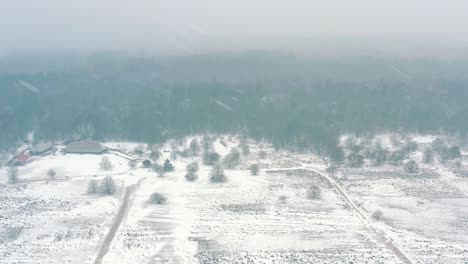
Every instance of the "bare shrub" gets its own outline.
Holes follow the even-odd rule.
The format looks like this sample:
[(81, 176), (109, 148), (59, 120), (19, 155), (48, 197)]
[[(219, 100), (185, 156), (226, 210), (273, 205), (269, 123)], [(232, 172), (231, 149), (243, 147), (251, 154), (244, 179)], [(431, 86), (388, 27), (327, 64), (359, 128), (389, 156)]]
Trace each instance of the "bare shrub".
[(235, 168), (239, 164), (240, 158), (240, 153), (238, 149), (236, 148), (232, 148), (228, 154), (224, 157), (223, 162), (224, 166), (229, 169), (231, 169)]
[(164, 176), (166, 172), (163, 167), (162, 165), (161, 167), (161, 165), (157, 163), (153, 163), (151, 166), (152, 170), (157, 173), (159, 177), (163, 177)]
[(418, 164), (415, 161), (411, 160), (404, 164), (404, 171), (407, 173), (418, 173), (420, 169), (419, 168)]
[(186, 180), (189, 181), (195, 181), (198, 177), (197, 173), (199, 169), (199, 167), (198, 162), (194, 161), (196, 162), (189, 163), (186, 167), (187, 172), (185, 176)]
[(88, 194), (96, 194), (98, 191), (98, 182), (95, 180), (91, 180), (88, 184), (88, 188), (87, 190)]
[(55, 179), (56, 173), (57, 172), (53, 169), (49, 169), (47, 173), (48, 177), (52, 180)]
[(214, 165), (212, 169), (210, 178), (211, 182), (217, 183), (224, 182), (227, 180), (224, 173), (224, 169), (222, 165), (218, 163), (219, 164)]
[(371, 216), (371, 218), (375, 220), (376, 221), (381, 221), (383, 218), (383, 212), (380, 210), (376, 210)]
[(287, 201), (287, 196), (286, 195), (282, 195), (278, 197), (278, 201), (281, 203), (285, 204)]
[(101, 160), (100, 165), (99, 165), (101, 169), (107, 171), (112, 170), (113, 166), (108, 157), (103, 157)]
[(254, 175), (255, 176), (259, 174), (260, 170), (260, 168), (258, 164), (251, 164), (249, 168), (251, 175)]
[(101, 182), (101, 187), (100, 185), (101, 191), (101, 192), (107, 195), (113, 195), (116, 191), (116, 186), (115, 182), (111, 176), (106, 176)]
[(18, 172), (17, 167), (13, 166), (9, 166), (7, 171), (8, 177), (8, 182), (11, 184), (16, 184), (19, 180)]
[(167, 199), (165, 196), (160, 193), (153, 193), (150, 197), (150, 202), (154, 204), (162, 204), (166, 203)]
[(135, 169), (137, 165), (138, 164), (136, 160), (131, 160), (128, 162), (128, 166), (132, 169)]
[(307, 191), (307, 198), (312, 200), (316, 200), (321, 199), (321, 189), (316, 185), (311, 185)]

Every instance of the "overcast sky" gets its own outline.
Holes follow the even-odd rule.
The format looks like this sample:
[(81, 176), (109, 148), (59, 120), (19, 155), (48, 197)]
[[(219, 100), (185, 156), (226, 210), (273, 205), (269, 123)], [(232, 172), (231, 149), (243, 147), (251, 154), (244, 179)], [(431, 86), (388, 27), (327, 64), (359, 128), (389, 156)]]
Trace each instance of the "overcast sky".
[(364, 46), (364, 40), (370, 41), (369, 47), (389, 49), (398, 44), (411, 43), (420, 51), (455, 50), (464, 49), (468, 42), (468, 0), (242, 0), (94, 0), (0, 0), (0, 54), (77, 51), (83, 52), (100, 51), (168, 51), (185, 52), (215, 49), (219, 50), (277, 48), (288, 50), (313, 49), (317, 39), (341, 43), (335, 45)]

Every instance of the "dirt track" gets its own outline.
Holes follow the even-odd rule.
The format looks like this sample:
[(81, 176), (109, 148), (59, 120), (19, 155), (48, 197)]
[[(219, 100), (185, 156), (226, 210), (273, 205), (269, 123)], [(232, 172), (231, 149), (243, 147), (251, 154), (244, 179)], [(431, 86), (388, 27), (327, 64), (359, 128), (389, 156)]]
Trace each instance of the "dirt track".
[(101, 264), (104, 257), (108, 252), (118, 229), (122, 221), (127, 214), (129, 210), (131, 203), (131, 197), (134, 193), (138, 186), (141, 181), (136, 184), (130, 185), (125, 188), (125, 192), (122, 203), (112, 225), (101, 246), (97, 256), (93, 264)]

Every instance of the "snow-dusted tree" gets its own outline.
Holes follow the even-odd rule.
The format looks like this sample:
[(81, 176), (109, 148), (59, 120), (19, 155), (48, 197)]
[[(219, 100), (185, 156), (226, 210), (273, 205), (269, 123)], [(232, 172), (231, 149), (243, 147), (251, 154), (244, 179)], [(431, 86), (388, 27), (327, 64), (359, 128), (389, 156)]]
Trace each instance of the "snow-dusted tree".
[(49, 169), (47, 173), (48, 177), (52, 180), (54, 179), (56, 175), (56, 171), (53, 169)]
[(129, 160), (128, 165), (131, 169), (135, 169), (137, 165), (138, 164), (136, 160)]
[(430, 164), (432, 164), (434, 161), (434, 153), (432, 149), (428, 148), (424, 150), (423, 155), (423, 163)]
[(188, 181), (194, 181), (198, 178), (198, 174), (199, 166), (197, 161), (193, 161), (195, 162), (189, 163), (186, 167), (187, 172), (185, 176), (185, 177), (187, 180)]
[(446, 158), (452, 160), (450, 159), (460, 158), (462, 156), (461, 153), (460, 148), (457, 146), (453, 146), (448, 149), (446, 155), (448, 157)]
[(206, 135), (202, 138), (201, 143), (201, 147), (204, 153), (208, 153), (213, 151), (214, 147), (213, 144), (213, 140), (207, 135)]
[(101, 191), (101, 192), (107, 195), (113, 195), (116, 191), (117, 188), (115, 182), (111, 176), (106, 176), (101, 182), (101, 187), (100, 185)]
[(383, 218), (383, 212), (380, 210), (376, 210), (371, 216), (371, 218), (375, 220), (376, 221), (381, 221)]
[(204, 152), (203, 155), (203, 164), (210, 166), (212, 166), (219, 162), (219, 161), (221, 157), (217, 152), (211, 151), (213, 152)]
[(200, 153), (200, 145), (197, 139), (195, 138), (193, 138), (190, 143), (190, 151), (191, 155), (196, 156), (198, 156)]
[(161, 167), (161, 165), (157, 163), (153, 163), (151, 166), (152, 170), (157, 173), (159, 177), (163, 177), (166, 171), (164, 169), (162, 165)]
[(380, 166), (384, 164), (387, 160), (389, 155), (388, 151), (385, 149), (379, 144), (377, 145), (375, 145), (369, 152), (369, 157), (372, 163), (372, 165), (376, 166)]
[(163, 195), (160, 193), (153, 193), (150, 197), (150, 202), (154, 204), (164, 204), (167, 200), (167, 198)]
[(402, 162), (405, 158), (405, 152), (401, 150), (397, 150), (393, 152), (392, 152), (388, 158), (388, 163), (391, 165), (396, 166), (401, 165)]
[(416, 151), (417, 151), (418, 147), (418, 145), (415, 141), (411, 141), (407, 143), (406, 143), (404, 147), (403, 146), (403, 151), (405, 152), (407, 156), (412, 153)]
[(355, 168), (359, 168), (363, 166), (364, 162), (364, 157), (360, 154), (354, 153), (350, 153), (346, 158), (346, 164), (350, 167)]
[(11, 184), (16, 184), (19, 180), (18, 172), (17, 167), (13, 166), (9, 166), (7, 170), (8, 178), (8, 182)]
[(443, 154), (447, 149), (448, 148), (445, 142), (445, 141), (440, 138), (437, 138), (432, 142), (432, 146), (433, 150), (439, 154)]
[(316, 200), (321, 199), (321, 189), (316, 185), (311, 185), (307, 191), (307, 198), (312, 200)]
[(254, 175), (255, 176), (259, 174), (260, 168), (258, 164), (253, 164), (249, 166), (249, 168), (251, 175)]
[(219, 183), (220, 182), (224, 182), (226, 181), (226, 177), (224, 173), (224, 169), (222, 165), (219, 163), (218, 163), (213, 166), (210, 177), (211, 182)]
[(163, 170), (166, 172), (170, 172), (174, 171), (174, 167), (170, 161), (169, 159), (166, 159), (163, 165)]
[(112, 170), (113, 167), (111, 162), (110, 161), (108, 157), (103, 157), (101, 160), (100, 164), (100, 168), (107, 171)]
[(88, 194), (96, 194), (98, 191), (98, 182), (95, 180), (91, 180), (88, 184), (88, 188), (87, 190)]
[(147, 159), (142, 162), (143, 167), (148, 168), (150, 168), (152, 164), (153, 163), (149, 160)]
[(243, 155), (245, 156), (250, 154), (250, 149), (248, 141), (246, 137), (241, 137), (240, 140), (239, 146), (241, 150)]
[(281, 203), (285, 204), (287, 201), (287, 196), (286, 195), (282, 195), (278, 197), (278, 201)]
[(240, 153), (238, 149), (236, 148), (232, 148), (228, 154), (224, 157), (223, 162), (224, 166), (229, 169), (232, 169), (238, 166), (240, 158)]
[(149, 156), (152, 160), (159, 160), (159, 159), (161, 156), (162, 155), (160, 150), (155, 148), (153, 148)]
[(404, 171), (408, 173), (418, 173), (419, 171), (419, 167), (417, 163), (415, 161), (411, 160), (404, 164)]

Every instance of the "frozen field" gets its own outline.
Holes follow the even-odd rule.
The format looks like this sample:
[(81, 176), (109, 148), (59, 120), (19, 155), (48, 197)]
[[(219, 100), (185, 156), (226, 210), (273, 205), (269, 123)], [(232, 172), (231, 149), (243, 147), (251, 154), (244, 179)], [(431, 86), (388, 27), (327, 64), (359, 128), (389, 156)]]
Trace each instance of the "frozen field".
[[(437, 166), (424, 168), (425, 173), (419, 176), (407, 175), (391, 167), (352, 169), (342, 169), (330, 177), (324, 172), (325, 166), (317, 156), (273, 150), (269, 145), (250, 142), (251, 155), (243, 156), (237, 169), (224, 171), (228, 179), (226, 183), (213, 183), (209, 181), (211, 167), (200, 165), (199, 178), (193, 183), (184, 179), (186, 163), (196, 160), (200, 161), (201, 157), (179, 157), (172, 162), (176, 170), (160, 178), (152, 170), (138, 166), (134, 170), (129, 167), (127, 158), (136, 157), (140, 162), (148, 156), (148, 152), (138, 155), (131, 153), (139, 144), (112, 142), (105, 145), (130, 154), (109, 153), (105, 155), (113, 165), (112, 171), (103, 171), (98, 167), (103, 155), (64, 155), (59, 153), (37, 159), (19, 169), (21, 181), (15, 185), (6, 184), (6, 168), (0, 169), (0, 263), (250, 263), (466, 263), (468, 259), (468, 178), (463, 170), (454, 171)], [(86, 194), (88, 182), (93, 179), (99, 180), (111, 174), (118, 186), (116, 194), (110, 196)], [(223, 156), (239, 143), (236, 138), (225, 137), (223, 143), (218, 139), (215, 144), (215, 150)], [(314, 200), (307, 199), (307, 190), (312, 185), (320, 186), (322, 199)], [(149, 203), (150, 195), (157, 192), (167, 197), (167, 202), (161, 205)], [(263, 165), (259, 176), (252, 176), (247, 169), (252, 162)], [(369, 217), (376, 209), (384, 212), (383, 222), (376, 222)], [(47, 179), (47, 171), (53, 167), (58, 173), (54, 180)], [(170, 153), (163, 151), (159, 163), (170, 157)], [(258, 154), (261, 149), (268, 154), (261, 158)], [(161, 149), (169, 149), (168, 144)]]

